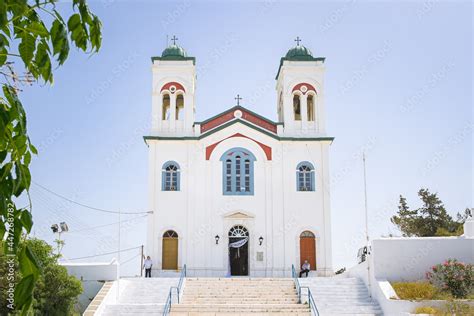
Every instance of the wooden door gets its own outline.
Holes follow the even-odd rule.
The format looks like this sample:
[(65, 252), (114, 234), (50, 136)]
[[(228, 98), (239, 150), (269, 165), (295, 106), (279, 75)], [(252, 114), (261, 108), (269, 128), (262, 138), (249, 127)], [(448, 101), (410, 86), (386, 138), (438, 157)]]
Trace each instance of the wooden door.
[(165, 270), (177, 270), (178, 266), (178, 238), (169, 237), (165, 237), (163, 238), (162, 261), (162, 269)]
[(310, 264), (310, 269), (312, 270), (316, 270), (316, 250), (315, 237), (310, 235), (308, 236), (303, 236), (303, 233), (300, 239), (300, 269), (306, 259)]

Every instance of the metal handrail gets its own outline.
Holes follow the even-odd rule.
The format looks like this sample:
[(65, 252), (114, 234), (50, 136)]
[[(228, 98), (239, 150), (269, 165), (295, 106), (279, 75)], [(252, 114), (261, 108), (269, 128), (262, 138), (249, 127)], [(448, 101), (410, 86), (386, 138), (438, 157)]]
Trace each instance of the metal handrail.
[(308, 299), (308, 303), (310, 307), (313, 316), (313, 311), (315, 316), (319, 316), (319, 312), (317, 308), (316, 304), (311, 292), (310, 288), (306, 286), (301, 286), (299, 282), (298, 275), (295, 268), (293, 264), (292, 265), (292, 277), (294, 280), (297, 293), (298, 297), (298, 303), (302, 303), (301, 299), (302, 289), (307, 289)]
[(186, 276), (187, 272), (186, 271), (186, 265), (185, 263), (181, 272), (180, 277), (178, 284), (178, 286), (171, 286), (169, 291), (168, 296), (163, 312), (163, 316), (165, 316), (169, 314), (171, 309), (172, 301), (172, 293), (173, 289), (175, 289), (177, 294), (177, 301), (179, 305), (180, 300), (181, 286), (182, 288), (183, 281)]
[(298, 297), (298, 303), (301, 303), (301, 287), (299, 283), (299, 282), (294, 265), (292, 263), (292, 277), (294, 280), (297, 293)]
[[(310, 288), (306, 286), (302, 286), (304, 287), (300, 287), (300, 292), (302, 288), (307, 290), (308, 302), (309, 305), (312, 313), (312, 316), (314, 311), (314, 315), (319, 316), (319, 312), (317, 308), (316, 304), (311, 292)], [(300, 293), (301, 295), (301, 292)]]

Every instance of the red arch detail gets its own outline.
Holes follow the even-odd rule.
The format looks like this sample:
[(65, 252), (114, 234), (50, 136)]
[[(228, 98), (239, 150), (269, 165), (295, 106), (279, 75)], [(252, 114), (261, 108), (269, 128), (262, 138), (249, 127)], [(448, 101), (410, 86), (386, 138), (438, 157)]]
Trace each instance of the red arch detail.
[[(293, 88), (292, 92), (296, 91), (300, 91), (304, 94), (305, 94), (309, 91), (314, 91), (316, 94), (316, 90), (313, 85), (312, 85), (308, 83), (299, 83)], [(307, 90), (306, 92), (302, 92), (301, 89), (304, 86), (306, 86)]]
[(267, 158), (267, 160), (272, 160), (272, 151), (271, 147), (268, 146), (249, 137), (239, 133), (235, 133), (237, 134), (232, 135), (206, 147), (206, 160), (209, 160), (211, 155), (213, 151), (217, 146), (218, 144), (227, 139), (235, 137), (241, 137), (249, 139), (253, 141), (259, 145), (263, 150), (264, 151)]
[(164, 90), (169, 90), (171, 86), (175, 86), (177, 91), (180, 90), (184, 92), (185, 92), (185, 90), (183, 86), (179, 83), (175, 82), (168, 82), (161, 88), (160, 92), (162, 92)]

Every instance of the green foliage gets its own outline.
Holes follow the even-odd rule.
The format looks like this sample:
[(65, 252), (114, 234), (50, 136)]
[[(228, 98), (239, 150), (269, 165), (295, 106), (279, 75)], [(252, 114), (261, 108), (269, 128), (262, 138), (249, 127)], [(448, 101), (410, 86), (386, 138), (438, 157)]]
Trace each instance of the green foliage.
[[(81, 282), (72, 276), (68, 275), (66, 268), (58, 264), (58, 257), (53, 251), (53, 247), (41, 240), (33, 238), (22, 241), (20, 245), (21, 251), (27, 249), (31, 249), (31, 254), (35, 259), (41, 272), (35, 282), (33, 282), (32, 274), (28, 274), (27, 277), (23, 277), (20, 282), (25, 282), (24, 291), (32, 290), (33, 296), (26, 295), (20, 296), (27, 300), (23, 303), (31, 305), (34, 311), (33, 314), (38, 316), (61, 315), (69, 315), (73, 314), (73, 308), (78, 296), (82, 291), (82, 287)], [(10, 282), (6, 277), (6, 273), (1, 273), (0, 278), (1, 283), (4, 287), (0, 286), (0, 315), (6, 315), (11, 311), (6, 307), (8, 295), (8, 288), (6, 285)], [(8, 268), (7, 256), (0, 254), (0, 272), (6, 272)], [(17, 277), (17, 281), (23, 275), (22, 271)], [(19, 265), (15, 257), (15, 268)]]
[(474, 307), (462, 302), (456, 301), (450, 301), (444, 306), (443, 311), (438, 315), (444, 315), (467, 316), (471, 315), (470, 316), (474, 315)]
[(392, 285), (398, 297), (403, 300), (429, 300), (434, 299), (438, 289), (431, 284), (427, 282), (393, 282)]
[(437, 309), (433, 307), (426, 306), (422, 306), (415, 309), (414, 314), (425, 314), (436, 315), (440, 313), (441, 312)]
[(448, 259), (442, 264), (438, 264), (432, 267), (430, 272), (426, 274), (428, 281), (442, 291), (448, 291), (452, 294), (454, 298), (467, 298), (474, 290), (474, 265), (459, 262), (455, 259)]
[[(22, 236), (30, 232), (33, 224), (31, 213), (31, 201), (28, 209), (18, 209), (12, 200), (25, 194), (29, 197), (29, 189), (31, 182), (31, 176), (29, 168), (32, 156), (37, 154), (37, 150), (32, 144), (28, 135), (26, 113), (18, 95), (19, 91), (18, 84), (30, 83), (34, 80), (41, 80), (48, 83), (53, 83), (53, 68), (64, 64), (69, 54), (71, 44), (87, 53), (96, 53), (102, 44), (101, 23), (97, 16), (91, 13), (85, 0), (72, 0), (73, 14), (65, 20), (56, 9), (54, 0), (34, 1), (20, 0), (0, 0), (0, 73), (3, 79), (0, 100), (0, 240), (6, 243), (2, 246), (4, 255), (15, 255), (22, 277), (15, 287), (15, 298), (16, 308), (26, 315), (33, 302), (33, 290), (39, 277), (39, 266), (28, 243), (20, 250), (19, 245)], [(20, 70), (26, 72), (26, 76), (19, 76), (13, 65), (20, 61)]]
[(408, 237), (415, 236), (423, 237), (440, 236), (450, 236), (462, 234), (462, 226), (468, 215), (468, 210), (462, 215), (458, 213), (457, 220), (454, 220), (447, 212), (441, 200), (438, 198), (437, 193), (431, 193), (426, 189), (420, 189), (418, 195), (423, 203), (421, 207), (417, 209), (411, 210), (407, 204), (406, 199), (400, 195), (399, 205), (397, 214), (391, 218), (391, 222), (396, 225), (403, 235)]

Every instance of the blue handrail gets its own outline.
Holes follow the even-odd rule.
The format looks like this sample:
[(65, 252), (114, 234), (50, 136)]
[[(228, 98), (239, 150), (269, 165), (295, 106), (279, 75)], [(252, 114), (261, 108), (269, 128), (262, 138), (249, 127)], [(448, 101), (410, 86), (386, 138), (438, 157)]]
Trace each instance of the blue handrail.
[(163, 316), (165, 316), (169, 314), (171, 310), (172, 300), (172, 292), (175, 288), (177, 295), (177, 302), (179, 305), (181, 289), (183, 282), (184, 278), (185, 278), (187, 273), (186, 270), (186, 265), (185, 263), (181, 272), (177, 288), (176, 286), (171, 286), (169, 292), (165, 306), (163, 312)]
[(314, 315), (319, 316), (319, 312), (316, 305), (315, 301), (312, 295), (311, 291), (309, 287), (303, 286), (304, 287), (300, 287), (300, 292), (302, 288), (307, 290), (308, 302), (309, 305), (312, 313), (312, 316), (314, 312)]
[(302, 291), (302, 289), (307, 289), (308, 303), (310, 307), (312, 314), (312, 316), (314, 312), (314, 315), (319, 316), (319, 312), (317, 308), (316, 304), (311, 292), (310, 288), (305, 286), (301, 287), (299, 282), (298, 275), (296, 272), (294, 265), (292, 265), (292, 277), (294, 280), (297, 293), (298, 297), (298, 303), (302, 303), (301, 297)]

